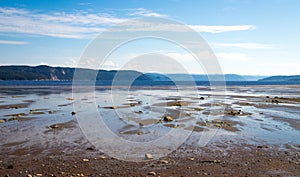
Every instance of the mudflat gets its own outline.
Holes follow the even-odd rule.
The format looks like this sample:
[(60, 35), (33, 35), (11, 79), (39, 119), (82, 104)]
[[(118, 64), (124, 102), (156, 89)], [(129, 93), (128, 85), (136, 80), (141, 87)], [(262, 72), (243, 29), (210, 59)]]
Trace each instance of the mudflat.
[[(227, 87), (224, 93), (215, 95), (212, 87), (198, 87), (185, 87), (180, 89), (173, 87), (139, 87), (127, 89), (123, 88), (97, 87), (93, 90), (85, 88), (73, 90), (69, 87), (2, 87), (0, 93), (0, 151), (0, 176), (133, 176), (300, 176), (300, 86), (235, 86)], [(91, 136), (85, 131), (84, 126), (94, 121), (96, 116), (102, 120), (111, 132), (118, 137), (130, 142), (147, 143), (163, 137), (174, 130), (185, 133), (189, 132), (187, 138), (179, 141), (179, 136), (171, 136), (164, 145), (172, 150), (156, 159), (156, 153), (151, 153), (151, 147), (147, 150), (136, 152), (136, 156), (141, 157), (138, 161), (125, 157), (111, 156), (114, 147), (109, 153), (101, 148), (101, 142), (90, 141), (95, 137), (104, 136), (96, 133)], [(125, 151), (132, 153), (132, 147), (120, 147)], [(175, 141), (180, 142), (178, 147), (171, 143)], [(153, 158), (145, 158), (146, 153)], [(98, 114), (93, 116), (93, 109)]]

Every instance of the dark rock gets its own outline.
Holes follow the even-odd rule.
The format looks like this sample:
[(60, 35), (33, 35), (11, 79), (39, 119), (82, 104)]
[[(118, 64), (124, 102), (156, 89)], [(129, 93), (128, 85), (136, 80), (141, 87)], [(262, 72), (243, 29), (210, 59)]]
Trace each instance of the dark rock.
[(140, 114), (144, 113), (140, 110), (138, 111), (137, 111), (134, 113)]
[(261, 145), (257, 146), (257, 148), (269, 148), (269, 146), (265, 145)]
[(92, 147), (88, 147), (86, 150), (92, 151), (96, 150)]
[(13, 169), (15, 167), (13, 165), (9, 165), (8, 164), (7, 169)]

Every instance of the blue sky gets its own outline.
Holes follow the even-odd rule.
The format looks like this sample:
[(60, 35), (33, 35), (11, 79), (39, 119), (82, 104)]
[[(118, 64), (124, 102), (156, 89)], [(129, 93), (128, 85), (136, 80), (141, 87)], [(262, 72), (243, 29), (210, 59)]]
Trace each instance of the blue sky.
[[(300, 1), (296, 0), (128, 0), (100, 1), (68, 0), (51, 1), (25, 0), (0, 0), (0, 65), (19, 64), (34, 65), (45, 64), (56, 66), (76, 66), (79, 59), (86, 47), (95, 36), (111, 26), (132, 18), (153, 17), (161, 17), (176, 20), (189, 26), (199, 33), (210, 45), (218, 59), (224, 73), (230, 73), (256, 75), (288, 75), (299, 74), (300, 62), (299, 44), (300, 40)], [(117, 69), (123, 66), (122, 60), (150, 51), (144, 49), (154, 44), (150, 40), (150, 43), (143, 45), (128, 46), (113, 55), (111, 61), (106, 63), (105, 69)], [(175, 48), (161, 43), (161, 47), (151, 48), (152, 52), (165, 47), (166, 55), (180, 59), (190, 57), (181, 51), (171, 51)], [(203, 72), (190, 64), (188, 69), (195, 74)]]

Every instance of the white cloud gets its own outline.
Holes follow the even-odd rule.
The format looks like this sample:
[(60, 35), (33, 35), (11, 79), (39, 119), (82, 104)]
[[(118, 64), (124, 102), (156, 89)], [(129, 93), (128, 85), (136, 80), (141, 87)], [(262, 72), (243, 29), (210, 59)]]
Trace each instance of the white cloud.
[(221, 60), (228, 62), (229, 61), (246, 61), (250, 60), (250, 57), (243, 53), (217, 53), (215, 54), (218, 59)]
[[(91, 38), (111, 25), (126, 21), (128, 18), (121, 18), (102, 13), (92, 13), (80, 11), (77, 11), (73, 13), (58, 12), (49, 14), (41, 13), (24, 9), (12, 8), (0, 8), (0, 32), (11, 34), (17, 33), (41, 36), (48, 36), (62, 38)], [(216, 33), (251, 30), (256, 26), (248, 25), (212, 26), (194, 25), (188, 25), (198, 32)], [(127, 31), (175, 31), (184, 32), (187, 30), (180, 25), (172, 24), (162, 24), (155, 26), (152, 24), (148, 25), (143, 23), (141, 24), (135, 24), (128, 27)], [(129, 16), (140, 17), (166, 17), (166, 15), (157, 13), (143, 8), (129, 10)]]
[(252, 30), (256, 28), (255, 26), (251, 25), (230, 25), (224, 26), (226, 25), (220, 26), (216, 25), (211, 26), (205, 25), (189, 25), (189, 27), (190, 27), (196, 31), (199, 32), (216, 33), (232, 32), (235, 31), (243, 31)]
[(122, 22), (127, 19), (118, 18), (110, 16), (106, 14), (91, 14), (84, 12), (78, 12), (69, 14), (61, 12), (57, 13), (49, 14), (34, 13), (23, 9), (11, 8), (0, 8), (0, 32), (5, 33), (20, 33), (34, 35), (49, 36), (63, 38), (85, 38), (103, 31), (105, 26), (117, 23)]
[(21, 15), (28, 14), (29, 12), (23, 9), (11, 8), (1, 8), (0, 6), (0, 13), (6, 14), (9, 15), (7, 14)]
[(142, 8), (139, 8), (135, 9), (129, 9), (135, 12), (132, 12), (128, 15), (135, 16), (150, 17), (167, 17), (167, 15), (157, 13), (150, 10), (149, 10)]
[(115, 70), (120, 68), (120, 67), (117, 63), (112, 61), (113, 60), (109, 60), (105, 62), (101, 67), (101, 69), (110, 70)]
[(18, 41), (4, 40), (0, 40), (0, 44), (16, 45), (24, 45), (28, 44), (28, 42), (22, 41)]
[(37, 65), (48, 65), (49, 67), (49, 63), (43, 62), (42, 62)]
[(218, 33), (222, 33), (227, 32), (252, 30), (256, 28), (255, 26), (251, 25), (237, 25), (219, 26), (199, 25), (184, 25), (176, 23), (167, 23), (164, 21), (159, 21), (161, 20), (148, 22), (149, 21), (141, 21), (137, 20), (139, 21), (133, 21), (129, 23), (131, 24), (124, 24), (124, 28), (120, 28), (119, 31), (132, 31), (132, 32), (136, 31), (145, 32), (149, 31), (166, 32), (189, 32), (192, 30), (191, 29), (197, 32), (202, 33), (214, 33), (212, 34)]
[(261, 73), (265, 75), (299, 75), (300, 62), (295, 62), (287, 61), (285, 62), (275, 62), (261, 63), (259, 64), (261, 69)]
[(109, 15), (105, 14), (91, 14), (84, 12), (79, 12), (72, 14), (60, 13), (56, 13), (51, 15), (47, 14), (43, 14), (37, 15), (44, 21), (60, 23), (64, 23), (76, 25), (90, 25), (92, 26), (110, 24), (114, 24), (123, 22), (127, 19), (116, 18), (118, 17), (113, 17)]
[(212, 45), (220, 47), (234, 47), (238, 48), (251, 49), (268, 49), (272, 48), (271, 45), (266, 44), (254, 43), (215, 43)]
[(93, 3), (86, 2), (83, 2), (79, 3), (79, 5), (84, 6), (91, 6), (92, 4)]

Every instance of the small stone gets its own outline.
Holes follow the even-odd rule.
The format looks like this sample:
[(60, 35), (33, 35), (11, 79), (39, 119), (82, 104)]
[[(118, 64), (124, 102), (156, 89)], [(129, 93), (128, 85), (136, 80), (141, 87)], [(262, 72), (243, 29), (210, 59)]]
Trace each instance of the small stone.
[(168, 161), (166, 160), (160, 160), (160, 163), (164, 164), (168, 164)]
[(148, 172), (148, 176), (149, 175), (155, 176), (156, 174), (156, 173), (152, 171), (153, 172)]
[(198, 107), (193, 109), (196, 111), (201, 111), (205, 109)]
[(240, 113), (240, 111), (232, 110), (232, 112), (231, 110), (229, 114), (235, 116), (235, 115), (239, 115)]
[(54, 129), (59, 128), (59, 125), (55, 124), (51, 125), (50, 124), (50, 128)]
[(140, 114), (144, 113), (140, 110), (138, 111), (137, 111), (134, 113)]
[(269, 146), (265, 145), (261, 145), (257, 146), (257, 148), (269, 148)]
[(52, 110), (48, 111), (48, 114), (54, 114), (54, 111), (50, 111)]
[(213, 126), (220, 128), (223, 126), (220, 124), (216, 124)]
[(194, 157), (190, 157), (192, 158), (189, 158), (189, 160), (194, 161), (195, 160)]
[(90, 160), (88, 159), (81, 159), (85, 162), (88, 162)]
[(37, 174), (34, 176), (38, 176), (39, 177), (44, 175), (41, 174)]
[(26, 177), (33, 177), (31, 176), (33, 175), (30, 174), (26, 175)]
[(145, 159), (148, 160), (153, 159), (153, 156), (151, 154), (147, 153), (146, 155), (145, 153)]
[(142, 135), (144, 133), (142, 132), (138, 132), (137, 135)]
[(133, 107), (137, 105), (134, 103), (129, 103), (129, 106)]
[(173, 118), (171, 116), (165, 115), (167, 116), (164, 116), (163, 120), (167, 122), (169, 122), (173, 121)]
[(215, 160), (212, 162), (216, 163), (220, 163), (222, 161), (218, 160)]
[(102, 159), (106, 159), (107, 157), (103, 155), (102, 155), (98, 158)]
[(2, 120), (1, 118), (0, 123), (2, 123), (6, 122), (3, 118)]
[(71, 115), (76, 115), (76, 112), (71, 112)]
[(200, 100), (204, 100), (204, 97), (200, 97)]

